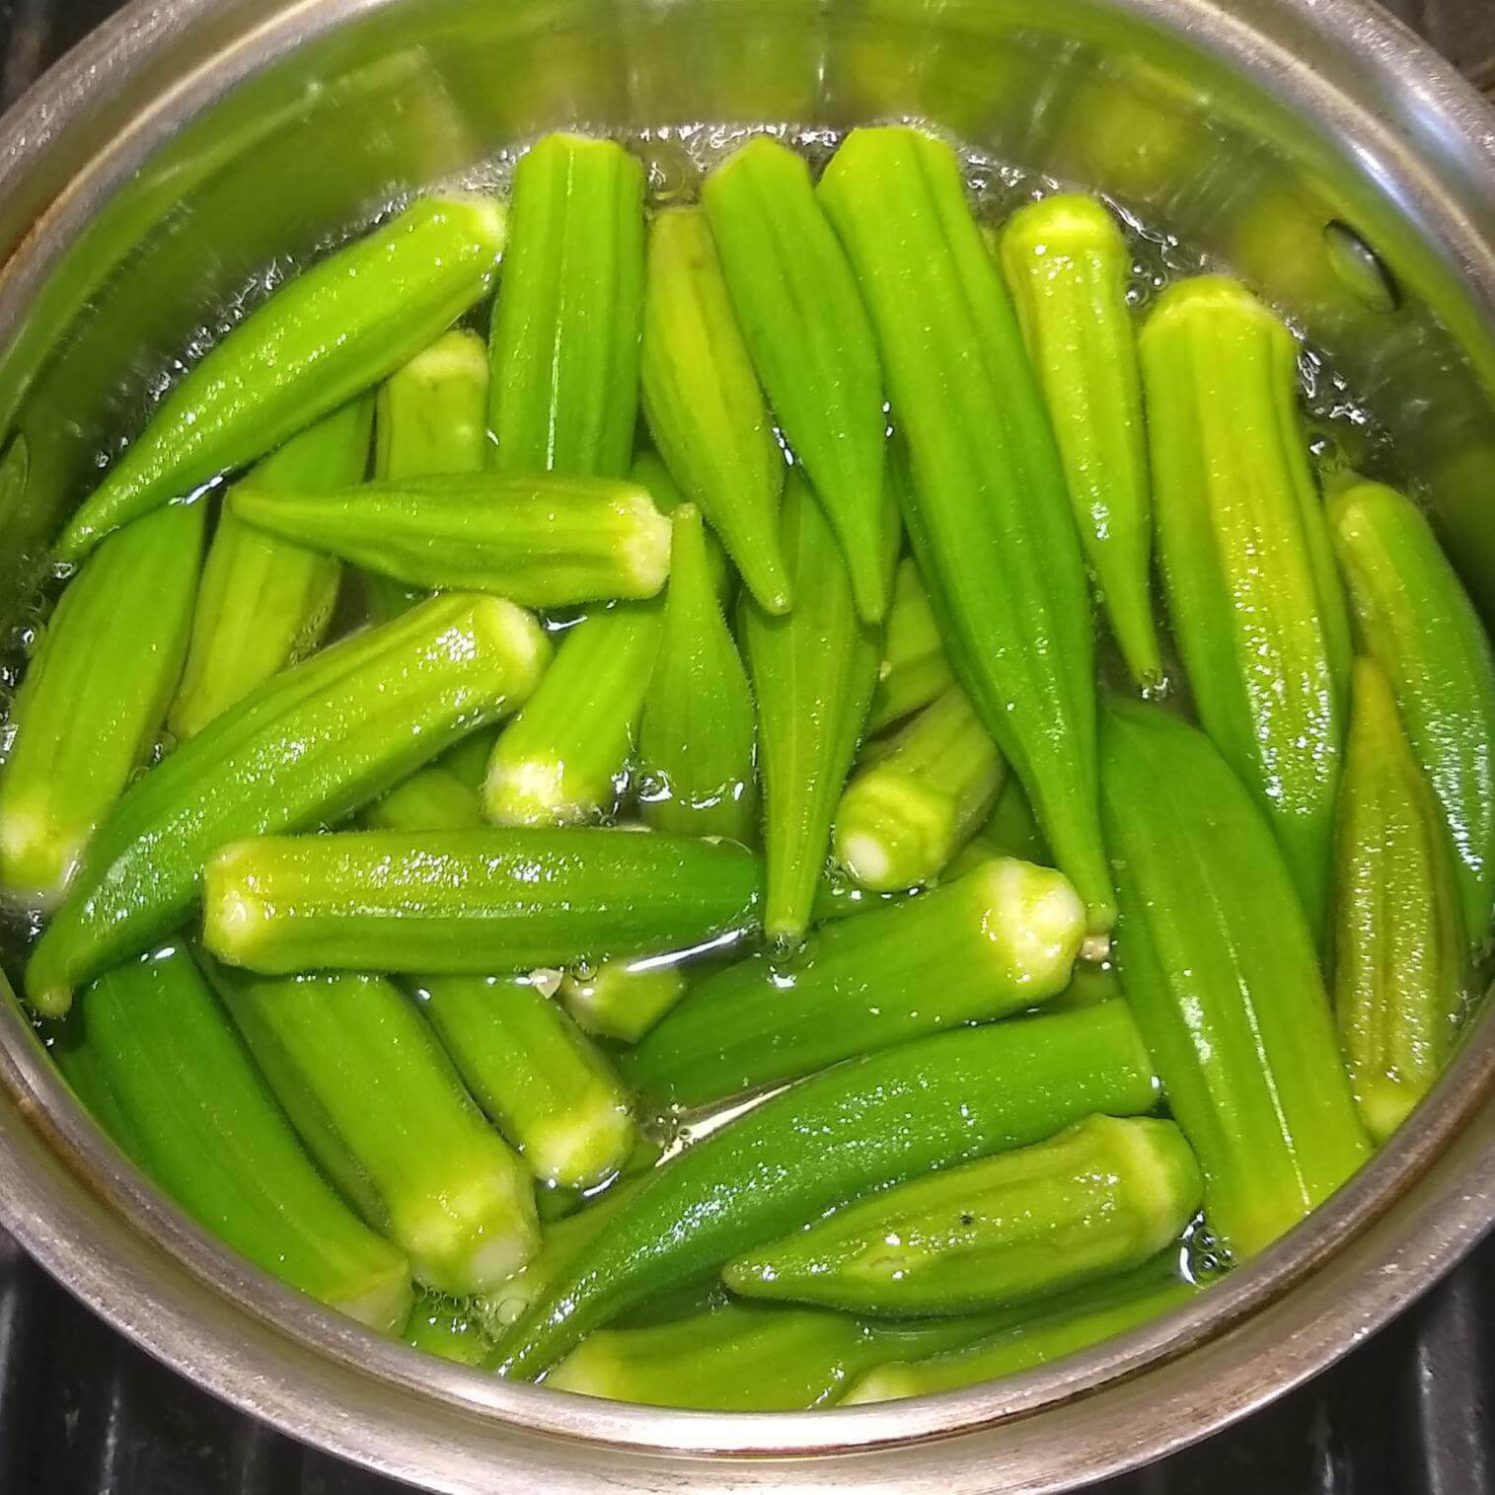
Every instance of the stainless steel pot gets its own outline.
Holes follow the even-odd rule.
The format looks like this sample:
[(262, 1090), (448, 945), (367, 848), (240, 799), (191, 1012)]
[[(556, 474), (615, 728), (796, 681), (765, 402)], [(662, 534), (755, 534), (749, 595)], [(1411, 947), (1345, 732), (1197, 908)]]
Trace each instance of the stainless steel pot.
[[(31, 93), (0, 128), (0, 436), (0, 620), (18, 620), (45, 541), (118, 435), (137, 426), (172, 358), (280, 263), (357, 224), (394, 193), (458, 172), (539, 128), (572, 121), (611, 129), (781, 117), (832, 128), (875, 117), (924, 115), (1008, 161), (1102, 188), (1160, 227), (1238, 267), (1297, 319), (1370, 413), (1355, 458), (1425, 492), (1477, 597), (1495, 607), (1495, 115), (1395, 22), (1347, 0), (955, 0), (138, 0)], [(939, 1399), (814, 1414), (728, 1417), (635, 1409), (505, 1383), (418, 1356), (302, 1301), (226, 1253), (155, 1193), (93, 1130), (62, 1088), (14, 1004), (0, 1004), (0, 1218), (61, 1280), (132, 1338), (213, 1391), (304, 1439), (431, 1489), (944, 1491), (1053, 1491), (1137, 1464), (1219, 1428), (1319, 1370), (1405, 1306), (1495, 1221), (1495, 1016), (1486, 1013), (1436, 1094), (1365, 1173), (1275, 1250), (1175, 1317), (1051, 1369)], [(655, 130), (648, 145), (661, 181), (681, 166), (678, 132)]]

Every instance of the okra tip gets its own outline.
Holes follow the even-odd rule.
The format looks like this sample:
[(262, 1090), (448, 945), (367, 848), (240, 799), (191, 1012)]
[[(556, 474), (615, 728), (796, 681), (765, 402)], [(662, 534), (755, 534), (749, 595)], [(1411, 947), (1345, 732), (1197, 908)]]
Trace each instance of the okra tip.
[(433, 216), (443, 218), (459, 217), (465, 221), (477, 243), (490, 252), (496, 265), (506, 246), (508, 231), (508, 209), (503, 201), (487, 194), (459, 192), (423, 199)]
[(271, 912), (267, 903), (257, 889), (252, 867), (259, 854), (260, 843), (252, 839), (226, 845), (211, 857), (203, 871), (203, 946), (211, 955), (227, 964), (251, 969)]
[(1004, 255), (1032, 255), (1053, 256), (1056, 264), (1066, 255), (1094, 248), (1110, 248), (1122, 238), (1120, 227), (1113, 215), (1101, 201), (1087, 194), (1061, 193), (1024, 206), (1015, 212), (1003, 230), (1001, 238)]
[(672, 541), (672, 520), (659, 510), (647, 488), (640, 485), (617, 499), (618, 512), (627, 522), (619, 562), (632, 583), (626, 595), (635, 598), (653, 597), (663, 588), (670, 572)]
[(1274, 314), (1239, 281), (1224, 275), (1203, 275), (1180, 281), (1163, 292), (1143, 326), (1141, 337), (1144, 342), (1175, 322), (1187, 322), (1197, 316), (1212, 318), (1225, 314), (1238, 318), (1243, 315), (1281, 326)]

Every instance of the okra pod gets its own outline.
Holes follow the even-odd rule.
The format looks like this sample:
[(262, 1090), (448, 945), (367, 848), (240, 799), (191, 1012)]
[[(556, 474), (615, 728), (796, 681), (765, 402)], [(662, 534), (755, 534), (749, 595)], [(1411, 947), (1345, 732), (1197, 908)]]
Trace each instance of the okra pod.
[(600, 952), (627, 955), (690, 947), (747, 929), (756, 921), (762, 872), (756, 858), (736, 845), (600, 828), (510, 829), (416, 833), (373, 831), (249, 840), (223, 848), (206, 866), (204, 896), (204, 941), (221, 960), (271, 974), (323, 968), (461, 976), (569, 965)]
[(488, 293), (505, 242), (505, 210), (495, 200), (467, 196), (420, 199), (387, 223), (291, 279), (224, 338), (173, 389), (146, 428), (131, 444), (64, 530), (55, 550), (60, 559), (77, 560), (110, 531), (169, 499), (184, 497), (221, 474), (248, 465), (391, 374)]
[(44, 907), (56, 902), (69, 886), (88, 845), (154, 747), (186, 655), (201, 556), (204, 504), (174, 505), (123, 532), (89, 560), (63, 592), (14, 699), (8, 721), (9, 751), (0, 774), (0, 880), (7, 892)]
[(644, 702), (638, 743), (643, 818), (650, 826), (667, 832), (751, 841), (757, 818), (755, 752), (756, 714), (752, 691), (734, 639), (723, 616), (712, 574), (700, 512), (688, 503), (675, 510), (672, 519), (671, 571), (656, 662)]
[(920, 1359), (886, 1363), (854, 1381), (841, 1404), (854, 1405), (950, 1391), (1016, 1374), (1063, 1358), (1141, 1326), (1188, 1302), (1200, 1289), (1177, 1274), (1176, 1253), (1169, 1252), (1164, 1260), (1074, 1295), (1021, 1322), (966, 1347)]
[(1103, 807), (1120, 890), (1122, 917), (1116, 946), (1124, 990), (1159, 1070), (1172, 1111), (1199, 1158), (1206, 1182), (1206, 1213), (1217, 1238), (1237, 1257), (1249, 1256), (1270, 1244), (1343, 1183), (1370, 1154), (1339, 1051), (1316, 952), (1316, 942), (1266, 819), (1220, 753), (1202, 733), (1160, 708), (1115, 704), (1102, 718)]
[(1297, 344), (1288, 327), (1236, 282), (1207, 276), (1175, 286), (1160, 299), (1141, 336), (1159, 542), (1169, 611), (1201, 722), (1231, 766), (1252, 791), (1278, 836), (1313, 928), (1322, 929), (1326, 912), (1335, 797), (1340, 768), (1348, 658), (1340, 658), (1345, 630), (1343, 596), (1332, 566), (1318, 565), (1314, 538), (1324, 524), (1297, 405)]
[(510, 236), (492, 329), (492, 426), (497, 436), (496, 464), (506, 473), (552, 472), (620, 477), (628, 471), (637, 416), (644, 271), (643, 166), (616, 142), (552, 133), (521, 156), (514, 173)]
[(649, 598), (661, 591), (669, 571), (670, 527), (645, 490), (627, 481), (540, 475), (521, 477), (485, 472), (412, 478), (315, 492), (248, 481), (230, 494), (229, 512), (241, 521), (276, 536), (353, 561), (364, 568), (422, 588), (452, 588), (500, 595), (525, 606), (552, 607), (611, 598)]
[(313, 1156), (363, 1217), (402, 1248), (417, 1280), (444, 1293), (471, 1294), (505, 1280), (539, 1249), (530, 1179), (518, 1159), (486, 1122), (414, 1003), (384, 978), (354, 973), (264, 981), (216, 966), (209, 969), (216, 986), (266, 1079)]
[(1082, 543), (1115, 637), (1134, 683), (1140, 688), (1157, 687), (1164, 680), (1151, 595), (1151, 491), (1138, 359), (1127, 292), (1133, 255), (1112, 212), (1092, 197), (1058, 194), (1018, 210), (1001, 235), (1001, 263), (1052, 422)]
[(952, 858), (945, 870), (946, 877), (963, 876), (968, 871), (995, 857), (1010, 857), (1044, 866), (1052, 865), (1052, 859), (1021, 784), (1015, 778), (1007, 777), (991, 817), (978, 834)]
[(656, 1294), (719, 1270), (727, 1260), (821, 1212), (908, 1177), (1042, 1139), (1089, 1113), (1138, 1114), (1154, 1106), (1157, 1085), (1140, 1038), (1123, 1004), (1108, 1004), (1078, 1012), (990, 1025), (927, 1038), (847, 1062), (765, 1101), (649, 1174), (615, 1217), (561, 1272), (501, 1341), (502, 1373), (530, 1379), (567, 1354), (585, 1334)]
[(867, 623), (880, 623), (888, 606), (889, 580), (886, 567), (888, 510), (883, 500), (886, 425), (881, 370), (873, 332), (846, 255), (816, 198), (805, 158), (770, 137), (757, 137), (709, 175), (702, 188), (702, 200), (741, 331), (768, 399), (838, 537), (860, 617)]
[(825, 171), (818, 193), (850, 256), (877, 333), (895, 424), (906, 447), (911, 480), (893, 483), (957, 679), (1029, 794), (1060, 864), (1086, 900), (1094, 932), (1104, 932), (1114, 919), (1114, 899), (1098, 823), (1093, 629), (1086, 572), (1057, 449), (1018, 326), (991, 255), (967, 204), (959, 163), (948, 145), (906, 126), (852, 130)]
[(1350, 728), (1338, 811), (1333, 989), (1341, 1040), (1362, 1118), (1374, 1139), (1385, 1141), (1433, 1084), (1451, 1052), (1465, 1008), (1463, 973), (1465, 944), (1455, 871), (1441, 810), (1409, 746), (1386, 672), (1370, 658), (1357, 659), (1354, 666)]
[[(342, 577), (338, 560), (248, 526), (226, 505), (221, 513), (203, 569), (185, 669), (167, 723), (179, 741), (192, 736), (262, 682), (317, 648), (331, 619)], [(254, 478), (268, 489), (299, 488), (314, 491), (360, 481), (368, 464), (372, 403), (362, 397), (300, 433), (260, 464)]]
[(658, 214), (649, 229), (642, 348), (642, 402), (654, 444), (687, 498), (700, 508), (720, 538), (750, 592), (766, 612), (780, 615), (791, 606), (792, 582), (780, 544), (778, 510), (786, 470), (730, 299), (705, 215), (697, 208), (672, 208)]
[(917, 715), (886, 744), (877, 743), (867, 765), (855, 775), (842, 796), (836, 812), (833, 841), (837, 861), (862, 885), (881, 892), (913, 887), (933, 880), (991, 815), (1005, 779), (1005, 764), (962, 689), (953, 686)]
[(456, 1363), (476, 1367), (484, 1366), (492, 1355), (493, 1345), (485, 1329), (481, 1313), (473, 1300), (458, 1298), (424, 1289), (419, 1293), (403, 1332), (404, 1341), (411, 1347)]
[(874, 734), (931, 703), (955, 683), (937, 624), (915, 562), (905, 557), (898, 566), (886, 619), (883, 655), (867, 723), (867, 731)]
[(1473, 946), (1482, 946), (1488, 933), (1495, 890), (1495, 657), (1482, 623), (1425, 517), (1405, 498), (1385, 486), (1355, 482), (1331, 500), (1330, 515), (1335, 547), (1347, 581), (1356, 625), (1363, 645), (1388, 674), (1411, 747), (1439, 802), (1455, 854), (1465, 933)]
[(763, 953), (703, 977), (684, 1000), (621, 1061), (628, 1078), (644, 1092), (675, 1104), (693, 1106), (802, 1075), (853, 1055), (880, 1050), (945, 1027), (997, 1018), (1039, 1003), (1065, 989), (1084, 934), (1084, 908), (1062, 874), (1012, 861), (996, 861), (943, 888), (825, 927), (801, 957), (784, 964)]
[(45, 1016), (64, 1012), (77, 985), (168, 931), (180, 921), (198, 893), (204, 866), (219, 848), (242, 837), (335, 822), (374, 798), (467, 732), (527, 697), (550, 651), (535, 620), (505, 601), (456, 594), (433, 599), (390, 623), (349, 638), (259, 686), (132, 786), (96, 837), (69, 897), (34, 949), (26, 974), (26, 997)]
[(451, 830), (479, 827), (483, 822), (481, 802), (478, 792), (445, 768), (435, 764), (410, 777), (374, 803), (363, 813), (362, 822), (369, 829), (402, 831)]
[(129, 1126), (125, 1145), (141, 1168), (192, 1217), (262, 1269), (326, 1304), (386, 1333), (397, 1332), (411, 1308), (410, 1272), (405, 1256), (358, 1220), (309, 1159), (210, 988), (184, 947), (174, 943), (114, 968), (91, 984), (76, 1016), (78, 1053), (101, 1074)]
[[(489, 450), (487, 415), (489, 384), (487, 349), (478, 334), (458, 329), (447, 333), (390, 376), (380, 388), (377, 396), (373, 477), (388, 482), (443, 473), (472, 473), (485, 467)], [(366, 572), (363, 578), (373, 617), (385, 621), (414, 605), (424, 593), (381, 573)]]
[[(629, 475), (632, 482), (647, 490), (660, 513), (671, 515), (687, 501), (659, 455), (651, 451), (641, 451), (636, 458)], [(703, 534), (714, 591), (724, 606), (728, 600), (734, 578), (725, 553), (715, 533), (707, 528)]]
[(423, 1009), (478, 1103), (518, 1151), (533, 1174), (550, 1186), (581, 1189), (591, 1188), (619, 1171), (631, 1153), (638, 1135), (626, 1094), (609, 1064), (582, 1034), (560, 1004), (544, 994), (529, 976), (507, 977), (433, 977), (417, 982), (417, 994)]
[(602, 818), (612, 813), (627, 783), (646, 691), (658, 650), (663, 611), (657, 603), (622, 605), (591, 614), (565, 632), (553, 663), (524, 709), (501, 733), (492, 752), (483, 791), (484, 812), (499, 825), (543, 826), (573, 824)]
[(1028, 1302), (1143, 1264), (1176, 1240), (1201, 1205), (1202, 1181), (1191, 1150), (1173, 1121), (1095, 1116), (1044, 1142), (909, 1181), (737, 1257), (723, 1270), (723, 1281), (735, 1293), (897, 1317), (970, 1313)]
[(688, 984), (677, 958), (668, 955), (633, 960), (606, 958), (572, 969), (563, 979), (558, 993), (577, 1024), (590, 1034), (634, 1044), (684, 996)]
[(784, 554), (797, 601), (789, 615), (776, 616), (745, 598), (738, 629), (757, 701), (767, 887), (763, 927), (772, 941), (789, 944), (802, 938), (808, 926), (815, 892), (827, 860), (835, 810), (857, 750), (876, 677), (880, 648), (879, 632), (858, 618), (843, 558), (825, 516), (796, 475), (788, 484), (783, 507)]
[(881, 1364), (958, 1348), (983, 1335), (983, 1319), (950, 1320), (891, 1328), (833, 1312), (757, 1304), (727, 1303), (649, 1327), (605, 1330), (591, 1334), (544, 1378), (548, 1387), (596, 1397), (671, 1407), (740, 1412), (808, 1410), (834, 1403), (850, 1383)]

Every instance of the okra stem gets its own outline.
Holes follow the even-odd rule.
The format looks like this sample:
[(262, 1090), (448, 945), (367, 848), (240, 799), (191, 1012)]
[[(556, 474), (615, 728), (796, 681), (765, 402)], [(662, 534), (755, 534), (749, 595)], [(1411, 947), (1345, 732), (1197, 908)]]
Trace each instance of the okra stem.
[(996, 861), (951, 884), (822, 929), (801, 957), (784, 964), (763, 953), (708, 975), (621, 1062), (629, 1079), (643, 1090), (675, 1104), (693, 1106), (791, 1078), (857, 1054), (880, 1050), (945, 1027), (998, 1017), (1035, 1005), (1064, 989), (1084, 933), (1084, 908), (1062, 874), (1012, 861)]
[(204, 896), (204, 942), (224, 961), (272, 974), (323, 968), (462, 975), (569, 965), (602, 952), (627, 955), (686, 948), (748, 929), (756, 921), (762, 869), (752, 855), (737, 845), (597, 828), (405, 832), (372, 831), (250, 840), (226, 847), (207, 863)]
[(58, 900), (72, 881), (87, 847), (154, 746), (187, 651), (202, 543), (204, 505), (172, 506), (121, 533), (89, 560), (63, 593), (15, 697), (8, 722), (11, 745), (0, 776), (0, 881), (8, 892), (43, 907)]
[[(337, 560), (246, 525), (227, 504), (220, 516), (204, 567), (184, 674), (169, 716), (169, 728), (178, 739), (188, 738), (262, 682), (317, 648), (330, 621), (342, 578)], [(257, 467), (254, 479), (268, 489), (299, 488), (316, 491), (361, 480), (368, 463), (372, 402), (362, 397), (294, 437)]]
[(105, 534), (169, 499), (186, 496), (223, 473), (246, 466), (371, 387), (406, 362), (487, 293), (503, 248), (507, 224), (499, 203), (477, 197), (423, 198), (379, 228), (290, 280), (244, 320), (175, 386), (157, 413), (66, 527), (55, 549), (60, 560), (78, 560)]
[(196, 897), (204, 866), (221, 846), (248, 835), (334, 823), (374, 798), (471, 729), (528, 696), (549, 652), (533, 618), (504, 601), (455, 594), (433, 599), (387, 625), (352, 637), (264, 683), (132, 786), (99, 833), (70, 895), (34, 949), (26, 973), (27, 998), (47, 1016), (65, 1012), (75, 986), (176, 926)]

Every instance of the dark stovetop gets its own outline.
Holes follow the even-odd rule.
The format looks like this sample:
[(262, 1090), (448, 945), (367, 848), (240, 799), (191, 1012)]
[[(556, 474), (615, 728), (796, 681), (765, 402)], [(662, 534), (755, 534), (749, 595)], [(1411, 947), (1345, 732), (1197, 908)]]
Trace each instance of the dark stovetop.
[[(0, 1231), (0, 1495), (400, 1495), (401, 1487), (307, 1449), (221, 1404), (131, 1346), (61, 1290)], [(1421, 1304), (1321, 1378), (1238, 1427), (1140, 1473), (1097, 1487), (1098, 1495), (1495, 1495), (1495, 1242), (1493, 1237)], [(0, 101), (7, 105), (67, 47), (116, 9), (122, 0), (0, 0)], [(1396, 0), (1389, 5), (1486, 86), (1495, 88), (1495, 0)]]

